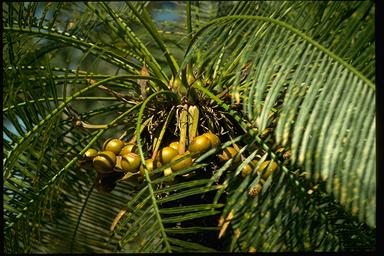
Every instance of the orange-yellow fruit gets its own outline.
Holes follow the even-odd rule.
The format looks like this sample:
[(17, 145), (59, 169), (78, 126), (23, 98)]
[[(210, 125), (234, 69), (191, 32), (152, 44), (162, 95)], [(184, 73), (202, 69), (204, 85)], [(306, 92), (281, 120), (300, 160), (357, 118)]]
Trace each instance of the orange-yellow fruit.
[(92, 160), (96, 155), (97, 157), (97, 150), (93, 148), (89, 148), (84, 154), (84, 157), (88, 160)]
[(134, 153), (130, 152), (122, 156), (121, 165), (122, 170), (125, 172), (135, 172), (139, 169), (141, 161), (140, 156)]
[(99, 153), (98, 154), (98, 155), (93, 158), (93, 165), (97, 172), (102, 173), (112, 172), (114, 166), (116, 162), (116, 155), (111, 151), (103, 151)]
[(175, 149), (178, 150), (179, 144), (179, 142), (177, 141), (170, 143), (169, 146), (170, 147)]
[(203, 153), (210, 149), (211, 145), (211, 143), (208, 137), (203, 135), (201, 135), (194, 138), (189, 146), (189, 151), (193, 153), (197, 152), (202, 153)]
[[(273, 163), (273, 160), (271, 164), (270, 163), (271, 161), (264, 161), (260, 166), (258, 170), (259, 173), (262, 173), (264, 170), (266, 168), (268, 169), (263, 173), (262, 178), (265, 180), (270, 176), (273, 171), (277, 169), (278, 165), (274, 162)], [(267, 167), (269, 164), (271, 165), (267, 168)]]
[(241, 172), (242, 176), (244, 177), (248, 175), (253, 171), (253, 166), (252, 168), (251, 164), (248, 164), (244, 166)]
[[(226, 161), (232, 158), (236, 157), (236, 156), (238, 153), (238, 151), (232, 147), (228, 147), (223, 150), (222, 154), (218, 155), (218, 156), (222, 161)], [(241, 159), (238, 157), (234, 159), (235, 164), (236, 163), (240, 162)]]
[(178, 155), (178, 150), (175, 149), (171, 147), (164, 147), (159, 153), (159, 158), (162, 164), (166, 164), (170, 162), (171, 162), (172, 158)]
[(122, 140), (118, 139), (109, 139), (104, 143), (103, 147), (105, 151), (111, 151), (117, 155), (119, 154), (121, 150), (124, 146), (124, 142)]
[(214, 148), (219, 146), (221, 142), (218, 136), (212, 133), (213, 132), (208, 132), (203, 134), (205, 136), (209, 139), (211, 143), (211, 147)]
[(131, 152), (136, 153), (137, 153), (137, 149), (138, 149), (136, 144), (127, 143), (127, 145), (126, 143), (122, 149), (121, 148), (120, 155), (124, 155)]
[[(147, 168), (148, 173), (151, 175), (152, 175), (153, 168), (154, 169), (158, 168), (162, 165), (161, 164), (159, 161), (151, 159), (146, 159), (148, 160), (145, 160)], [(140, 173), (143, 177), (145, 173), (144, 170), (144, 166), (142, 163), (140, 166)]]
[[(191, 166), (193, 162), (191, 157), (189, 156), (184, 159), (176, 163), (172, 164), (172, 166), (171, 167), (173, 171), (177, 171), (187, 167)], [(186, 156), (186, 155), (190, 154), (190, 152), (186, 152), (183, 154), (175, 156), (172, 160), (172, 162), (174, 162), (179, 159)]]

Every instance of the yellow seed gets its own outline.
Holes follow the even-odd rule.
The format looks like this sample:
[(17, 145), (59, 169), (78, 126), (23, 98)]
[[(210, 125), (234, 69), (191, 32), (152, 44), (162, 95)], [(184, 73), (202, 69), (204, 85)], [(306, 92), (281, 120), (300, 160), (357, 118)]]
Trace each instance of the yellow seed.
[(248, 175), (253, 171), (253, 167), (249, 164), (248, 164), (244, 166), (241, 172), (242, 176), (244, 177)]
[(122, 140), (118, 139), (108, 139), (104, 144), (104, 150), (107, 151), (111, 151), (116, 154), (116, 155), (120, 153), (121, 150), (124, 146), (124, 142)]
[(139, 155), (136, 154), (131, 152), (132, 153), (128, 153), (122, 156), (121, 165), (122, 170), (125, 172), (136, 172), (138, 169), (140, 165), (141, 160)]
[[(260, 166), (258, 170), (259, 173), (262, 173), (267, 166), (269, 166), (265, 172), (263, 174), (262, 178), (265, 180), (270, 176), (272, 172), (276, 170), (278, 166), (273, 160), (271, 164), (269, 163), (272, 161), (265, 161)], [(270, 164), (270, 167), (269, 165)]]
[(189, 146), (189, 151), (191, 151), (193, 153), (197, 152), (202, 153), (203, 153), (210, 149), (211, 145), (209, 138), (203, 135), (195, 137)]
[(88, 160), (93, 159), (97, 154), (97, 150), (93, 148), (89, 148), (84, 154), (84, 157)]
[(93, 165), (97, 172), (102, 173), (112, 172), (114, 166), (116, 162), (116, 155), (113, 153), (115, 152), (107, 151), (103, 151), (99, 153), (98, 154), (98, 155), (93, 158)]
[(179, 149), (179, 143), (180, 142), (176, 141), (171, 143), (170, 142), (169, 147), (173, 148), (177, 150)]
[(203, 134), (205, 136), (209, 139), (211, 143), (211, 147), (214, 148), (219, 146), (221, 142), (218, 136), (212, 133), (213, 132), (208, 132)]
[(127, 143), (121, 150), (120, 153), (120, 155), (123, 155), (131, 152), (135, 153), (139, 153), (137, 152), (138, 148), (136, 144)]
[[(152, 173), (153, 169), (155, 169), (161, 166), (160, 162), (158, 160), (148, 159), (146, 160), (147, 170), (150, 175), (154, 174)], [(144, 176), (145, 172), (144, 173), (144, 168), (143, 163), (140, 167), (140, 174)], [(153, 167), (156, 166), (155, 168)]]
[[(193, 162), (191, 157), (189, 156), (184, 159), (176, 163), (172, 164), (171, 168), (173, 171), (177, 171), (187, 167), (191, 166)], [(183, 153), (185, 154), (175, 156), (172, 160), (172, 162), (174, 162), (181, 158), (186, 156), (187, 155), (191, 153), (189, 152)]]
[(170, 147), (164, 147), (159, 153), (159, 158), (162, 164), (166, 164), (170, 162), (171, 162), (172, 158), (178, 155), (178, 150), (175, 149)]
[(228, 147), (224, 149), (221, 155), (218, 155), (218, 156), (222, 161), (226, 161), (235, 157), (234, 162), (237, 163), (241, 161), (240, 157), (236, 157), (236, 156), (238, 153), (238, 151), (232, 147)]

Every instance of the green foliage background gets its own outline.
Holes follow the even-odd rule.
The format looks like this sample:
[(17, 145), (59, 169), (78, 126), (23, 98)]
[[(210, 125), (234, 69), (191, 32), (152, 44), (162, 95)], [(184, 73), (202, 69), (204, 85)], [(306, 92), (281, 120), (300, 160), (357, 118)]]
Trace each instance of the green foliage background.
[[(375, 4), (371, 1), (345, 2), (311, 1), (233, 1), (227, 2), (194, 1), (190, 2), (171, 2), (165, 7), (159, 2), (3, 2), (3, 188), (5, 253), (64, 252), (70, 253), (223, 251), (227, 252), (336, 251), (375, 251), (376, 210), (375, 93)], [(153, 137), (139, 137), (144, 122), (161, 130), (172, 129), (165, 121), (181, 98), (168, 88), (169, 80), (184, 71), (188, 63), (193, 63), (195, 75), (205, 80), (203, 86), (195, 86), (196, 93), (206, 100), (195, 104), (214, 106), (220, 125), (212, 117), (206, 117), (205, 125), (222, 132), (237, 127), (238, 132), (219, 147), (198, 158), (195, 165), (171, 176), (151, 179), (147, 174), (143, 185), (121, 181), (111, 193), (98, 193), (94, 187), (95, 171), (79, 167), (78, 161), (89, 147), (101, 148), (105, 138), (122, 136), (127, 139), (137, 135), (141, 158)], [(257, 197), (248, 196), (248, 190), (260, 181), (260, 175), (252, 175), (242, 178), (240, 172), (258, 154), (263, 160), (274, 159), (280, 166), (266, 182)], [(247, 159), (231, 170), (232, 160), (215, 169), (207, 163), (217, 152), (236, 141)], [(210, 176), (163, 186), (170, 179), (195, 170), (214, 170)], [(218, 239), (220, 217), (227, 219), (229, 224), (224, 236)], [(101, 125), (92, 130), (75, 125), (73, 117), (87, 123)], [(143, 97), (139, 83), (139, 79), (148, 79), (148, 98)], [(127, 210), (113, 231), (109, 228), (121, 209)], [(280, 146), (291, 150), (291, 157), (285, 160), (277, 150)], [(178, 206), (180, 199), (200, 198), (199, 204), (191, 199), (191, 205)], [(263, 129), (273, 126), (273, 133), (266, 139), (261, 136)], [(143, 77), (140, 72), (144, 63), (148, 66), (149, 77)], [(152, 18), (162, 13), (173, 15), (174, 19)], [(220, 97), (227, 92), (232, 96), (228, 101)], [(275, 122), (267, 115), (274, 112)], [(235, 112), (232, 105), (240, 105)]]

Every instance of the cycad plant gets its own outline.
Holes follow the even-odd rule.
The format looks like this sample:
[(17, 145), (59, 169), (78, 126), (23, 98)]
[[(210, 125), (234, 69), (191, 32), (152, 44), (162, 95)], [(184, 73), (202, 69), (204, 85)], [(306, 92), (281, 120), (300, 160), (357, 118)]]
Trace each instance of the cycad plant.
[(375, 251), (376, 182), (375, 163), (375, 46), (374, 19), (375, 5), (372, 1), (342, 2), (279, 1), (181, 2), (35, 2), (3, 3), (3, 188), (5, 253), (54, 252), (76, 253), (145, 252), (208, 252)]

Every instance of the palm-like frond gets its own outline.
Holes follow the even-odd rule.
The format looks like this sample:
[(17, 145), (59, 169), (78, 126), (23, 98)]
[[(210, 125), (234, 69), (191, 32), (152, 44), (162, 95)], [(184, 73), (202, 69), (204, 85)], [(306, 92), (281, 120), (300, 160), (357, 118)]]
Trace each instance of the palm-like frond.
[[(100, 253), (107, 253), (113, 250), (116, 246), (117, 240), (110, 240), (110, 227), (115, 216), (124, 206), (125, 202), (131, 199), (135, 192), (136, 187), (126, 183), (121, 183), (110, 193), (101, 193), (97, 192), (94, 186), (89, 186), (89, 181), (83, 184), (82, 190), (86, 193), (82, 193), (77, 196), (78, 197), (64, 193), (66, 214), (54, 221), (53, 221), (40, 230), (40, 234), (41, 243), (35, 245), (33, 249), (37, 252), (44, 253), (49, 253), (53, 252), (60, 253), (70, 253), (74, 252), (87, 253), (93, 252)], [(74, 182), (78, 177), (78, 173), (72, 171), (68, 176), (72, 177), (67, 181)]]
[[(155, 185), (161, 182), (173, 180), (179, 174), (175, 173), (170, 177), (154, 179), (138, 193), (135, 198), (126, 205), (127, 212), (121, 220), (114, 233), (114, 235), (121, 237), (118, 249), (134, 246), (133, 250), (143, 252), (153, 252), (192, 251), (215, 251), (209, 248), (210, 245), (201, 245), (179, 238), (190, 233), (208, 232), (217, 231), (217, 226), (213, 223), (207, 223), (196, 226), (188, 227), (188, 222), (210, 216), (214, 216), (221, 213), (214, 208), (221, 208), (222, 204), (192, 204), (188, 206), (178, 206), (178, 201), (186, 197), (192, 198), (217, 189), (219, 185), (214, 185), (208, 188), (206, 186), (210, 179), (206, 179), (191, 181), (187, 181), (161, 188), (155, 189)], [(197, 165), (182, 172), (185, 174), (192, 170), (201, 171), (202, 165)], [(176, 230), (173, 227), (177, 222), (179, 226)]]
[[(244, 164), (242, 164), (226, 179), (228, 185), (227, 190), (231, 191), (228, 197), (227, 202), (222, 214), (224, 220), (231, 225), (234, 235), (229, 236), (230, 251), (256, 251), (260, 252), (267, 251), (333, 251), (355, 249), (371, 243), (370, 238), (361, 235), (365, 232), (366, 227), (359, 226), (350, 214), (346, 214), (342, 206), (337, 203), (333, 197), (324, 193), (324, 183), (315, 185), (308, 182), (298, 170), (293, 172), (283, 168), (276, 170), (274, 176), (264, 183), (260, 176), (248, 176), (244, 178), (239, 178)], [(265, 159), (273, 158), (270, 154), (264, 154), (258, 163), (262, 164)], [(260, 191), (255, 196), (253, 190), (257, 184), (262, 184)], [(259, 150), (257, 150), (245, 160), (245, 164), (251, 160)], [(355, 236), (369, 240), (354, 240)], [(330, 223), (337, 223), (336, 226)]]
[[(374, 151), (375, 145), (374, 133), (375, 129), (374, 98), (375, 88), (371, 81), (344, 60), (292, 26), (270, 18), (247, 16), (227, 16), (211, 23), (201, 30), (187, 56), (193, 56), (194, 49), (204, 50), (203, 57), (210, 60), (219, 80), (218, 86), (227, 86), (233, 94), (233, 100), (239, 103), (241, 94), (245, 112), (251, 125), (261, 131), (268, 127), (270, 121), (268, 115), (274, 107), (280, 110), (276, 129), (276, 145), (287, 146), (292, 149), (292, 163), (303, 166), (306, 171), (307, 177), (316, 181), (327, 180), (327, 190), (333, 193), (337, 199), (362, 220), (367, 220), (370, 225), (375, 226), (375, 155)], [(233, 72), (235, 77), (225, 84), (222, 79)], [(239, 42), (240, 37), (248, 39)], [(355, 14), (361, 12), (360, 8)]]
[(284, 2), (269, 2), (265, 3), (251, 2), (241, 4), (232, 10), (231, 15), (256, 15), (278, 19), (298, 28), (308, 36), (314, 39), (323, 46), (342, 58), (364, 74), (367, 78), (373, 82), (375, 81), (375, 67), (374, 42), (375, 38), (374, 31), (374, 5), (372, 1), (353, 1), (350, 5), (346, 5), (340, 2), (319, 2), (315, 4), (310, 4), (298, 1), (294, 3)]
[[(161, 23), (154, 22), (148, 8), (157, 4), (151, 2), (79, 3), (4, 3), (3, 8), (4, 54), (3, 137), (5, 243), (7, 252), (115, 252), (262, 251), (307, 251), (370, 250), (374, 241), (371, 228), (375, 226), (375, 135), (374, 94), (375, 39), (373, 18), (375, 7), (371, 1), (353, 2), (350, 6), (340, 2), (239, 2), (175, 2), (177, 19)], [(186, 65), (192, 63), (195, 76), (204, 80), (205, 86), (193, 84), (198, 94), (217, 104), (212, 115), (225, 120), (223, 127), (208, 115), (202, 125), (230, 130), (237, 124), (243, 134), (200, 156), (193, 166), (164, 177), (160, 174), (170, 165), (154, 170), (155, 177), (146, 172), (143, 185), (121, 180), (111, 194), (95, 192), (95, 173), (77, 164), (89, 147), (99, 148), (106, 137), (136, 138), (142, 161), (148, 156), (147, 148), (171, 129), (169, 121), (176, 107), (163, 107), (180, 100), (168, 88), (169, 79), (180, 74)], [(212, 166), (213, 155), (236, 142), (244, 161), (237, 165), (233, 159), (219, 166)], [(274, 159), (279, 168), (265, 181), (257, 170), (265, 161)], [(254, 159), (259, 160), (251, 175), (242, 178), (242, 169)], [(280, 146), (291, 151), (291, 158), (281, 157)], [(145, 79), (149, 97), (144, 95), (140, 83)], [(266, 128), (273, 128), (272, 136), (262, 137)], [(223, 99), (225, 92), (232, 97), (231, 103)], [(141, 73), (144, 64), (148, 69), (148, 76)], [(238, 112), (230, 109), (239, 105), (243, 108)], [(272, 111), (277, 118), (269, 118)], [(253, 190), (258, 183), (260, 190)]]

